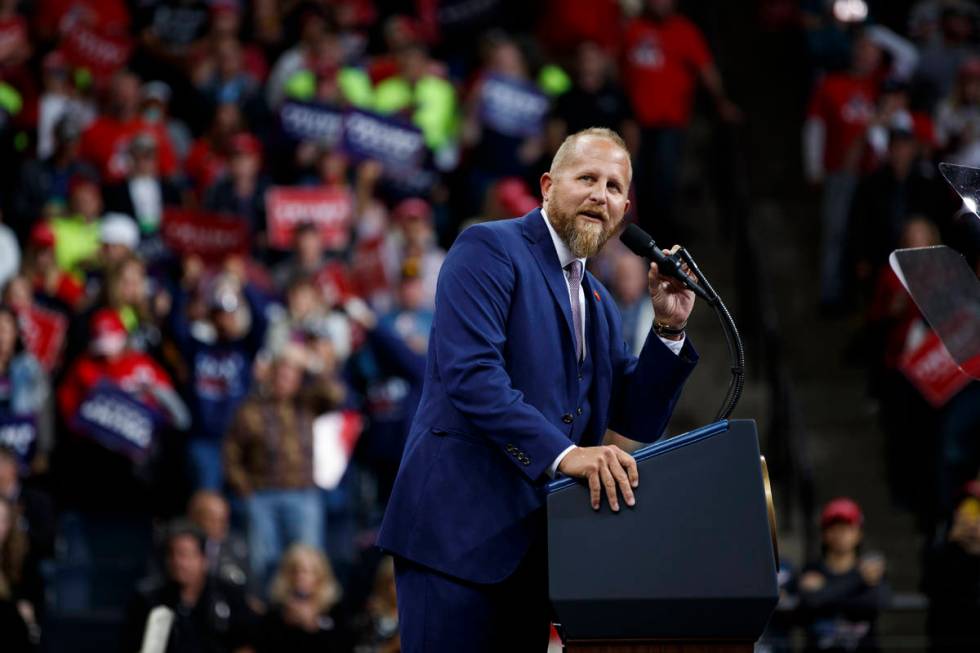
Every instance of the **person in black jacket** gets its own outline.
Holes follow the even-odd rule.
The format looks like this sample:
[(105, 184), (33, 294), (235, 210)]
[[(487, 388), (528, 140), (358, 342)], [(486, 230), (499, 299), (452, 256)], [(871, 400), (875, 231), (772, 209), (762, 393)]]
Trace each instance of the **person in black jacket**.
[(953, 514), (949, 531), (944, 540), (931, 554), (927, 562), (924, 584), (930, 601), (927, 625), (932, 651), (980, 651), (980, 481), (974, 480), (966, 484), (962, 497)]
[[(246, 602), (241, 588), (209, 575), (205, 550), (205, 537), (199, 529), (187, 522), (176, 522), (171, 528), (166, 541), (165, 578), (150, 580), (139, 588), (129, 607), (122, 635), (122, 653), (139, 651), (148, 632), (166, 642), (166, 653), (233, 653), (247, 650), (253, 636), (256, 618)], [(168, 628), (149, 628), (151, 612), (160, 608), (171, 611), (174, 619)]]
[(342, 592), (327, 558), (319, 549), (302, 544), (294, 544), (283, 556), (270, 593), (272, 605), (262, 622), (255, 643), (256, 653), (277, 653), (283, 651), (294, 653), (333, 653), (350, 651), (352, 646), (351, 637), (346, 621), (337, 608)]
[(847, 498), (837, 498), (825, 506), (821, 516), (823, 555), (821, 560), (804, 567), (799, 582), (800, 616), (806, 630), (808, 652), (829, 651), (878, 650), (875, 628), (878, 615), (888, 598), (888, 587), (884, 581), (885, 563), (880, 555), (859, 555), (862, 534), (863, 515), (857, 503)]

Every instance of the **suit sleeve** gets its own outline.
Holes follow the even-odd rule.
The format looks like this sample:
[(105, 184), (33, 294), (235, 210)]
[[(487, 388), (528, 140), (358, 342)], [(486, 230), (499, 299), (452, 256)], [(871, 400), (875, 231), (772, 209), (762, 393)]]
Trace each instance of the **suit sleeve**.
[[(667, 425), (682, 391), (684, 383), (697, 363), (698, 355), (694, 349), (690, 338), (686, 337), (682, 349), (676, 355), (651, 329), (639, 357), (632, 356), (625, 341), (615, 345), (612, 358), (614, 377), (609, 427), (627, 438), (644, 442), (651, 442), (659, 439)], [(618, 315), (614, 315), (612, 323), (616, 334), (620, 332)]]
[(451, 249), (441, 270), (437, 291), (434, 338), (436, 368), (444, 384), (450, 403), (483, 435), (506, 452), (511, 448), (524, 452), (526, 463), (507, 455), (531, 481), (539, 480), (558, 455), (572, 442), (536, 408), (526, 402), (522, 393), (514, 388), (506, 368), (505, 358), (507, 323), (511, 296), (515, 286), (515, 272), (510, 258), (491, 229), (477, 225), (464, 230)]

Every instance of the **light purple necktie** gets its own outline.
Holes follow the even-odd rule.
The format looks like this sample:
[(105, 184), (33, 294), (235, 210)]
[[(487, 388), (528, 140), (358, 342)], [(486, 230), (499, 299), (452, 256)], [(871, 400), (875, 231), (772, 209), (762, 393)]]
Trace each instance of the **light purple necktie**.
[(569, 295), (572, 313), (573, 325), (576, 347), (577, 360), (581, 362), (583, 353), (582, 344), (582, 316), (579, 298), (582, 272), (582, 263), (578, 260), (574, 260), (566, 266), (568, 273), (568, 279)]

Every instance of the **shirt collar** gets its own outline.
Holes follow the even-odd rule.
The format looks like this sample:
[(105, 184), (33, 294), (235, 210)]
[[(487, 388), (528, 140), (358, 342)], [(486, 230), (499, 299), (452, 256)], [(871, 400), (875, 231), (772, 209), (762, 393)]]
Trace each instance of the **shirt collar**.
[(584, 273), (586, 262), (586, 258), (576, 258), (554, 228), (547, 216), (543, 207), (540, 212), (543, 219), (547, 227), (557, 253), (561, 267), (565, 269), (572, 261), (577, 260), (581, 262)]

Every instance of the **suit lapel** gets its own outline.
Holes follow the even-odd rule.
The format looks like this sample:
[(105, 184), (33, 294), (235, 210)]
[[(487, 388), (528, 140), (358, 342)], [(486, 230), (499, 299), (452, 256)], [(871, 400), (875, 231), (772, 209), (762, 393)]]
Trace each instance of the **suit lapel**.
[[(569, 342), (574, 343), (574, 336), (568, 288), (552, 239), (539, 209), (536, 209), (523, 217), (523, 226), (524, 236), (530, 241), (528, 245), (544, 277), (550, 292), (560, 312), (563, 316)], [(575, 347), (565, 348), (569, 352), (568, 357), (573, 360)]]
[(592, 422), (596, 431), (597, 443), (601, 443), (608, 418), (608, 408), (612, 375), (609, 347), (611, 342), (608, 323), (601, 302), (613, 300), (609, 297), (600, 295), (597, 284), (590, 273), (586, 273), (583, 285), (589, 317), (587, 332), (593, 366), (593, 375), (590, 401), (592, 412)]

